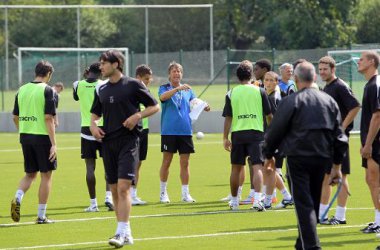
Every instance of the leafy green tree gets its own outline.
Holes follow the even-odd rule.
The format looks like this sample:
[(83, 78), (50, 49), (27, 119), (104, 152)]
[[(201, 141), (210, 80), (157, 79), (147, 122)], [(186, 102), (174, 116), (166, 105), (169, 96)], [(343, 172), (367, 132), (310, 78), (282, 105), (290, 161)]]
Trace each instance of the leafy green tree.
[(380, 43), (380, 34), (379, 30), (380, 22), (379, 16), (380, 6), (380, 2), (376, 0), (364, 0), (358, 5), (356, 17), (357, 23), (357, 29), (356, 38), (359, 43)]

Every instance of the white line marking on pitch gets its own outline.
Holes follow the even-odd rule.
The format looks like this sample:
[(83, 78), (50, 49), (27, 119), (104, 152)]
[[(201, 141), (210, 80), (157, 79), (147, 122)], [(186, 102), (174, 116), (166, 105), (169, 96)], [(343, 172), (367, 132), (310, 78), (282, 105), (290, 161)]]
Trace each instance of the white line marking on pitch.
[[(195, 238), (214, 237), (234, 235), (248, 234), (263, 233), (269, 233), (284, 232), (297, 231), (297, 228), (292, 228), (290, 229), (267, 230), (247, 231), (240, 231), (220, 233), (208, 234), (187, 235), (173, 236), (169, 236), (153, 237), (147, 238), (133, 239), (136, 241), (144, 241), (161, 240), (184, 239)], [(47, 248), (66, 247), (84, 245), (94, 245), (107, 244), (107, 241), (95, 241), (93, 242), (83, 242), (75, 243), (57, 244), (51, 245), (31, 246), (27, 247), (7, 248), (0, 249), (1, 250), (32, 249)], [(341, 226), (331, 227), (327, 226), (323, 227), (318, 227), (318, 230), (331, 229), (336, 229), (355, 228), (365, 226), (363, 225), (351, 225), (347, 226)]]
[[(195, 216), (200, 215), (215, 215), (222, 214), (245, 213), (256, 213), (252, 210), (248, 210), (232, 211), (227, 210), (225, 211), (216, 211), (204, 212), (182, 213), (162, 214), (134, 215), (129, 217), (132, 219), (150, 218), (165, 217)], [(112, 216), (109, 216), (105, 217), (100, 217), (84, 218), (72, 219), (54, 220), (55, 223), (71, 222), (75, 222), (103, 220), (113, 219), (116, 217)], [(36, 223), (34, 222), (23, 222), (19, 223), (16, 223), (0, 224), (0, 228), (3, 227), (12, 227), (26, 225), (31, 225)], [(292, 212), (295, 210), (291, 209), (281, 209), (277, 210), (271, 210), (267, 212), (277, 212), (275, 213), (282, 212)], [(371, 210), (374, 208), (346, 208), (349, 210)]]

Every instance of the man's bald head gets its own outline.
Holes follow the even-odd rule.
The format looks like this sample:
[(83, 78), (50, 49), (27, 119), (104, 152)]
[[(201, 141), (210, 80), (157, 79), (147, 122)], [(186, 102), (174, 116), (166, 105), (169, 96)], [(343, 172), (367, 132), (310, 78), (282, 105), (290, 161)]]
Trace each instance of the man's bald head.
[(310, 62), (305, 61), (297, 65), (297, 66), (294, 72), (296, 79), (296, 80), (300, 82), (300, 83), (309, 84), (313, 83), (314, 80), (316, 75), (315, 68)]

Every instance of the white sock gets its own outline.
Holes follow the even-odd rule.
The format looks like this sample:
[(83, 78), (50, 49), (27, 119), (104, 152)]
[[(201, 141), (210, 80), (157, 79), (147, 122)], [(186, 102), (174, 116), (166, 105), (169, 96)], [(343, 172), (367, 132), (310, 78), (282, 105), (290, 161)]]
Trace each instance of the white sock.
[(112, 192), (110, 191), (106, 191), (105, 198), (105, 202), (108, 202), (113, 203), (112, 196)]
[(97, 200), (95, 197), (94, 199), (90, 199), (90, 206), (93, 207), (97, 207), (98, 206), (97, 201)]
[(254, 203), (259, 202), (261, 201), (262, 193), (258, 192), (255, 192), (254, 195)]
[(189, 185), (182, 185), (182, 194), (189, 194)]
[(283, 199), (288, 200), (290, 200), (292, 198), (290, 194), (286, 188), (285, 188), (281, 190), (282, 196), (283, 194)]
[(166, 192), (167, 188), (167, 182), (164, 182), (160, 181), (160, 193), (162, 193)]
[(239, 202), (238, 196), (232, 196), (231, 199), (231, 203), (236, 204)]
[(136, 187), (132, 187), (131, 190), (131, 197), (133, 198), (137, 197), (137, 188)]
[(338, 205), (336, 208), (335, 217), (338, 220), (342, 221), (346, 220), (345, 216), (346, 212), (346, 207), (342, 207)]
[(126, 222), (120, 222), (120, 220), (117, 224), (117, 229), (115, 233), (115, 235), (120, 235), (123, 239), (126, 236), (127, 232), (128, 223)]
[(268, 195), (268, 193), (265, 197), (264, 201), (264, 205), (268, 206), (271, 205), (272, 201), (272, 195)]
[(276, 198), (277, 192), (276, 193), (276, 189), (275, 187), (272, 195), (273, 198)]
[(23, 198), (24, 194), (24, 193), (21, 189), (20, 189), (16, 191), (15, 196), (15, 198), (20, 204)]
[(239, 186), (238, 189), (238, 197), (241, 197), (243, 186)]
[(250, 189), (249, 197), (254, 197), (255, 190), (254, 189)]
[(376, 209), (375, 210), (375, 223), (378, 225), (380, 225), (380, 211)]
[(262, 188), (261, 192), (264, 193), (266, 193), (266, 185), (263, 185)]
[[(319, 215), (320, 219), (321, 219), (321, 217), (326, 210), (328, 206), (328, 204), (325, 205), (325, 204), (320, 203), (319, 211)], [(322, 219), (328, 219), (328, 214), (326, 214), (325, 218), (322, 218)]]
[(39, 204), (38, 207), (38, 218), (43, 219), (46, 217), (46, 212), (47, 204)]

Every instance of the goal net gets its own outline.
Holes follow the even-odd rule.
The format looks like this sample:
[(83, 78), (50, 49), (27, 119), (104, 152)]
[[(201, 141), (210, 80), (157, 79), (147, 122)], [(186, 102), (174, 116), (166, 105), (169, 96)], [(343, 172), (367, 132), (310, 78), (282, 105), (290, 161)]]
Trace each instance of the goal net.
[(17, 56), (18, 66), (18, 83), (21, 84), (31, 79), (34, 75), (35, 65), (41, 60), (47, 60), (54, 66), (53, 82), (62, 82), (66, 87), (70, 86), (75, 81), (83, 78), (84, 69), (93, 63), (98, 61), (101, 53), (110, 49), (114, 49), (119, 51), (124, 54), (125, 58), (124, 70), (124, 74), (129, 75), (129, 57), (128, 48), (61, 48), (19, 47)]

